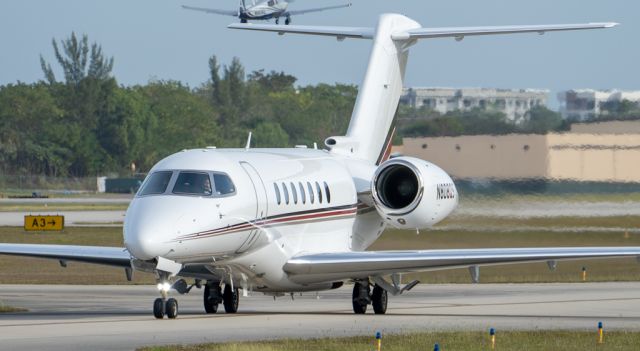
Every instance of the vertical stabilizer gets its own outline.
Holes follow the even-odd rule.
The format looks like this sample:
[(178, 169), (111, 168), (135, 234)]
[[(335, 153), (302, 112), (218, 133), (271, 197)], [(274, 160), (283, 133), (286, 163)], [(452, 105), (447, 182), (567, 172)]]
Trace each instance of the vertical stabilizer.
[(420, 39), (451, 38), (459, 41), (468, 36), (497, 35), (525, 33), (543, 34), (547, 32), (614, 28), (618, 23), (606, 22), (571, 24), (496, 26), (464, 27), (422, 28), (417, 22), (404, 16), (396, 14), (382, 14), (376, 28), (319, 26), (232, 24), (228, 28), (276, 32), (281, 35), (287, 33), (310, 35), (332, 36), (340, 40), (347, 38), (370, 39), (374, 40), (365, 77), (359, 91), (346, 135), (327, 138), (325, 142), (333, 154), (366, 160), (374, 164), (386, 154), (385, 142), (390, 136), (390, 131), (403, 87), (405, 69), (408, 57), (408, 48)]
[(327, 138), (326, 143), (333, 153), (366, 160), (375, 163), (383, 153), (403, 87), (405, 69), (408, 57), (408, 47), (415, 43), (415, 40), (392, 40), (392, 34), (404, 32), (413, 29), (420, 28), (420, 24), (413, 20), (399, 14), (385, 14), (380, 17), (373, 39), (374, 40), (364, 81), (360, 87), (346, 136)]

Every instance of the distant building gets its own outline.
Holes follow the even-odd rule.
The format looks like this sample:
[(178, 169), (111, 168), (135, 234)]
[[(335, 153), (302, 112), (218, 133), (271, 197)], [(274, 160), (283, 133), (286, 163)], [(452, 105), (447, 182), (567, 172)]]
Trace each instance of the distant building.
[(466, 111), (474, 108), (489, 109), (503, 112), (509, 120), (517, 124), (522, 122), (527, 112), (534, 106), (546, 106), (549, 90), (519, 89), (468, 88), (417, 88), (405, 88), (399, 101), (414, 108), (428, 107), (443, 114), (450, 111), (459, 110)]
[(435, 163), (457, 179), (478, 179), (504, 181), (535, 180), (585, 182), (640, 183), (640, 121), (618, 121), (612, 122), (577, 125), (571, 132), (560, 134), (535, 135), (527, 134), (515, 134), (498, 136), (484, 135), (448, 137), (403, 138), (403, 147), (392, 150), (408, 156), (413, 156)]
[(564, 118), (570, 118), (579, 120), (583, 120), (595, 117), (601, 114), (603, 108), (606, 103), (617, 102), (624, 100), (628, 100), (633, 102), (640, 103), (640, 91), (595, 90), (591, 89), (578, 89), (565, 91), (558, 93), (558, 99), (560, 103), (560, 112)]

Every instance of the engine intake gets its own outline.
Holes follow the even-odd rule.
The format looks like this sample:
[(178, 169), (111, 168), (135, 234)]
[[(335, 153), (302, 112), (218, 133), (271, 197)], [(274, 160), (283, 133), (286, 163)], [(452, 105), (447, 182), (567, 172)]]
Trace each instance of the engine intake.
[(410, 163), (403, 160), (391, 160), (384, 167), (380, 167), (374, 177), (374, 197), (383, 205), (390, 210), (399, 210), (404, 213), (412, 211), (418, 204), (423, 192), (421, 179), (418, 170)]
[[(403, 156), (389, 160), (380, 165), (374, 174), (371, 185), (372, 195), (376, 209), (385, 222), (397, 228), (406, 229), (427, 228), (445, 218), (457, 205), (457, 191), (449, 175), (437, 166), (426, 161), (411, 157)], [(445, 189), (447, 196), (442, 196)]]

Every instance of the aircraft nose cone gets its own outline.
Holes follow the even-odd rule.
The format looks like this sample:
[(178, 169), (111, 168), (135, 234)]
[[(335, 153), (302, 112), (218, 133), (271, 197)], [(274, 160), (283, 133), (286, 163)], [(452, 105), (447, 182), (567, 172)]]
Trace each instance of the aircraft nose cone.
[(148, 201), (151, 199), (135, 199), (130, 206), (125, 217), (124, 230), (124, 237), (125, 245), (131, 254), (135, 257), (142, 260), (148, 260), (160, 256), (166, 256), (171, 250), (168, 243), (170, 240), (171, 229), (175, 221), (171, 210), (162, 204), (163, 201)]
[(125, 233), (132, 231), (132, 234), (125, 234), (125, 245), (130, 253), (135, 257), (142, 260), (148, 260), (163, 255), (166, 251), (163, 247), (154, 237), (153, 233), (145, 230), (134, 229), (136, 226), (129, 226), (125, 229)]

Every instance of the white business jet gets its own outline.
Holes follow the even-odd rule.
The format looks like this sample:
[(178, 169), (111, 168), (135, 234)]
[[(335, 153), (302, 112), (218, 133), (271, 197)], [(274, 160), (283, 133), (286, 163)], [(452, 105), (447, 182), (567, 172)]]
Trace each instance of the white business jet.
[[(453, 28), (424, 28), (409, 18), (395, 14), (383, 14), (376, 28), (259, 25), (234, 23), (230, 28), (327, 36), (372, 39), (373, 45), (366, 74), (358, 95), (346, 135), (329, 137), (325, 140), (326, 150), (300, 148), (284, 149), (253, 149), (249, 147), (238, 149), (207, 148), (182, 151), (167, 157), (154, 166), (127, 210), (124, 226), (124, 247), (97, 247), (54, 245), (0, 244), (0, 253), (102, 264), (123, 267), (129, 279), (133, 270), (155, 273), (161, 297), (153, 303), (153, 314), (158, 318), (178, 316), (178, 302), (167, 295), (171, 289), (184, 294), (194, 287), (204, 287), (204, 311), (215, 313), (221, 303), (228, 314), (238, 311), (239, 290), (274, 295), (339, 288), (345, 281), (354, 282), (352, 304), (354, 313), (365, 313), (369, 304), (378, 315), (386, 312), (388, 294), (401, 295), (419, 282), (401, 283), (399, 273), (469, 267), (473, 277), (478, 266), (547, 260), (551, 267), (557, 260), (625, 256), (640, 256), (640, 247), (576, 247), (465, 249), (410, 251), (364, 251), (389, 227), (416, 230), (430, 227), (449, 215), (458, 204), (458, 193), (450, 176), (435, 164), (412, 157), (389, 158), (391, 127), (402, 89), (409, 48), (419, 40), (446, 37), (461, 39), (467, 36), (609, 28), (615, 23)], [(189, 287), (184, 278), (194, 279), (195, 283)]]

